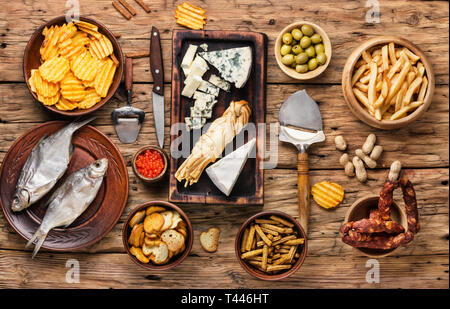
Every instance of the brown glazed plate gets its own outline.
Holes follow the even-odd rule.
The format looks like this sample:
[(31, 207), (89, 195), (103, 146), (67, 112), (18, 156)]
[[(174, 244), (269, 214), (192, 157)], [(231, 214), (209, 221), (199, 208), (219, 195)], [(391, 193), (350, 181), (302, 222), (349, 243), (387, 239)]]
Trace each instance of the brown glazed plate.
[(98, 159), (106, 157), (109, 161), (107, 173), (96, 197), (83, 214), (79, 217), (67, 228), (56, 228), (50, 231), (42, 247), (54, 251), (68, 251), (83, 248), (93, 244), (101, 239), (112, 229), (119, 219), (125, 207), (128, 196), (128, 175), (125, 161), (117, 148), (110, 139), (94, 127), (88, 125), (82, 128), (74, 134), (72, 141), (74, 152), (66, 173), (54, 188), (45, 196), (41, 200), (19, 213), (12, 212), (10, 205), (20, 173), (25, 162), (33, 147), (40, 138), (46, 134), (51, 135), (68, 123), (61, 121), (51, 121), (39, 125), (29, 130), (15, 141), (4, 158), (0, 171), (0, 205), (5, 217), (14, 230), (26, 240), (30, 239), (41, 223), (46, 211), (45, 203), (56, 188), (68, 175)]

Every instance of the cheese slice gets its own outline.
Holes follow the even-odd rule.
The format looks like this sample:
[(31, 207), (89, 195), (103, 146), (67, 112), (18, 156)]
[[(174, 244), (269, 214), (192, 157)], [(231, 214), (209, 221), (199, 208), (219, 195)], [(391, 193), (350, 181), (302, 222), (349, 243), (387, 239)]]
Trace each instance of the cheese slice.
[(250, 154), (254, 147), (256, 142), (256, 138), (254, 138), (247, 143), (226, 156), (217, 162), (213, 164), (206, 169), (206, 172), (212, 181), (220, 191), (221, 191), (227, 196), (229, 196)]
[(206, 52), (199, 52), (198, 54), (218, 70), (222, 78), (225, 80), (235, 84), (236, 88), (242, 88), (246, 83), (250, 75), (252, 63), (252, 51), (251, 47), (247, 46), (245, 47), (235, 48)]
[(183, 89), (181, 94), (184, 96), (191, 98), (196, 91), (197, 89), (200, 85), (202, 81), (202, 78), (196, 75), (190, 75), (186, 78), (185, 83), (185, 85)]

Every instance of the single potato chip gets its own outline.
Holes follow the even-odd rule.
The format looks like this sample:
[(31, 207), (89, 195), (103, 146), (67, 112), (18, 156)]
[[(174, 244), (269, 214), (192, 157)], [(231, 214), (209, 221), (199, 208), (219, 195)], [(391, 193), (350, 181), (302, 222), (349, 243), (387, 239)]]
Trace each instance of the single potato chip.
[(60, 96), (59, 91), (55, 96), (51, 97), (44, 97), (38, 94), (38, 101), (39, 101), (45, 105), (48, 106), (55, 105), (59, 100)]
[(95, 88), (97, 92), (102, 98), (107, 96), (110, 86), (111, 86), (116, 69), (116, 67), (111, 59), (107, 58), (107, 59), (103, 61), (103, 64), (99, 70), (95, 80)]
[(49, 28), (45, 27), (42, 33), (45, 37), (45, 38), (40, 48), (40, 52), (42, 60), (46, 61), (58, 55), (58, 44), (60, 36), (60, 30), (59, 26), (53, 26)]
[(336, 207), (341, 203), (344, 197), (344, 191), (342, 187), (338, 184), (325, 181), (315, 184), (311, 189), (311, 193), (316, 203), (320, 206), (327, 209)]
[(85, 46), (89, 45), (90, 41), (90, 38), (89, 38), (87, 33), (79, 31), (72, 39), (75, 45), (81, 45)]
[(74, 57), (70, 62), (70, 67), (72, 71), (76, 77), (83, 81), (92, 81), (96, 76), (97, 72), (99, 68), (99, 62), (86, 51)]
[(58, 83), (51, 83), (47, 81), (42, 78), (39, 72), (39, 70), (32, 70), (31, 73), (32, 85), (33, 83), (32, 89), (34, 86), (35, 90), (33, 91), (44, 97), (54, 97), (58, 92), (60, 88)]
[(75, 56), (80, 54), (87, 50), (86, 49), (84, 45), (76, 43), (75, 41), (71, 39), (66, 39), (68, 40), (62, 41), (59, 45), (59, 55), (60, 55), (70, 60)]
[(100, 34), (97, 30), (93, 29), (85, 28), (87, 27), (78, 26), (79, 30), (80, 30), (87, 33), (88, 34), (96, 38), (96, 39), (100, 39), (102, 35), (103, 34)]
[(105, 58), (113, 53), (113, 46), (111, 42), (107, 37), (102, 35), (103, 36), (99, 39), (91, 40), (89, 46), (89, 50), (92, 56), (94, 56), (96, 59), (101, 60)]
[(66, 99), (62, 97), (61, 96), (57, 104), (55, 104), (55, 107), (59, 110), (67, 111), (72, 110), (77, 108), (77, 104)]
[(78, 103), (78, 108), (83, 109), (88, 109), (92, 107), (102, 100), (101, 99), (101, 98), (93, 88), (92, 89), (88, 89), (85, 96), (83, 100)]
[(45, 81), (56, 83), (62, 80), (66, 74), (70, 69), (69, 62), (65, 57), (56, 56), (46, 61), (39, 68), (40, 74)]
[(60, 85), (61, 91), (61, 95), (66, 99), (75, 102), (79, 102), (83, 100), (87, 94), (87, 92), (81, 81), (77, 78), (71, 73), (68, 73), (61, 82)]
[(90, 29), (94, 31), (98, 31), (98, 27), (95, 25), (87, 22), (81, 21), (75, 20), (77, 21), (74, 21), (77, 27), (82, 27), (88, 29)]

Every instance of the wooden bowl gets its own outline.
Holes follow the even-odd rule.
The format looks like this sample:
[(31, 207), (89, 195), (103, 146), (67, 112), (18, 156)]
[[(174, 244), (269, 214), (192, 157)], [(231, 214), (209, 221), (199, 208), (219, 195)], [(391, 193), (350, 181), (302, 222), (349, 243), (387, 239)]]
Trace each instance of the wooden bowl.
[[(361, 198), (354, 202), (347, 212), (344, 220), (344, 224), (348, 222), (355, 221), (366, 218), (369, 218), (370, 210), (378, 208), (378, 204), (379, 196), (371, 195)], [(407, 217), (404, 209), (399, 207), (394, 201), (391, 207), (391, 217), (392, 221), (396, 222), (403, 226), (407, 231)], [(397, 248), (389, 250), (385, 250), (366, 248), (354, 248), (369, 257), (379, 258), (387, 256), (392, 254)]]
[[(168, 167), (169, 162), (168, 157), (164, 150), (157, 146), (153, 146), (149, 145), (150, 146), (145, 146), (139, 149), (134, 155), (132, 159), (132, 165), (133, 171), (137, 177), (143, 181), (143, 182), (148, 183), (148, 184), (157, 182), (161, 180), (165, 175), (167, 173)], [(136, 163), (137, 158), (141, 153), (145, 151), (146, 150), (155, 150), (160, 153), (164, 161), (164, 168), (159, 175), (153, 178), (149, 178), (144, 176), (137, 170)]]
[(39, 105), (55, 113), (66, 116), (79, 116), (88, 114), (95, 111), (103, 106), (114, 95), (122, 80), (123, 68), (123, 54), (118, 41), (110, 30), (106, 26), (95, 20), (80, 15), (80, 21), (85, 21), (98, 26), (99, 32), (105, 35), (112, 43), (114, 50), (114, 54), (119, 63), (114, 76), (113, 81), (106, 97), (89, 109), (83, 110), (78, 109), (70, 111), (65, 111), (59, 110), (53, 106), (46, 106), (39, 102), (36, 94), (32, 91), (28, 81), (31, 75), (31, 69), (38, 69), (41, 64), (40, 61), (40, 48), (44, 39), (41, 33), (45, 27), (50, 27), (53, 25), (61, 25), (66, 23), (66, 16), (59, 16), (49, 21), (38, 28), (31, 37), (24, 51), (23, 70), (25, 81), (31, 94)]
[[(295, 273), (299, 269), (303, 263), (306, 257), (307, 251), (307, 241), (306, 234), (303, 229), (298, 222), (291, 216), (285, 213), (278, 211), (272, 210), (268, 210), (259, 213), (251, 217), (244, 222), (240, 228), (236, 236), (235, 243), (235, 253), (238, 260), (240, 264), (244, 269), (248, 273), (253, 276), (259, 279), (269, 281), (275, 281), (283, 279), (288, 277)], [(299, 233), (299, 237), (306, 239), (304, 243), (301, 247), (300, 256), (297, 260), (295, 264), (289, 269), (272, 275), (272, 274), (265, 273), (256, 268), (249, 264), (241, 258), (241, 254), (240, 250), (241, 242), (242, 237), (245, 230), (255, 219), (263, 217), (267, 217), (275, 215), (284, 219), (294, 224), (294, 226)]]
[[(416, 45), (405, 39), (394, 36), (382, 36), (368, 40), (356, 48), (347, 59), (342, 76), (342, 87), (345, 100), (352, 113), (363, 122), (373, 127), (385, 130), (390, 130), (399, 128), (408, 125), (421, 117), (426, 111), (431, 103), (435, 86), (435, 78), (431, 63), (425, 55)], [(382, 120), (380, 121), (370, 115), (365, 108), (363, 108), (354, 95), (352, 89), (351, 81), (355, 65), (360, 58), (363, 51), (377, 47), (375, 46), (387, 44), (387, 43), (393, 42), (397, 45), (406, 47), (422, 59), (421, 60), (426, 70), (425, 74), (429, 81), (426, 95), (424, 99), (424, 103), (412, 113), (398, 120)]]
[[(274, 52), (277, 63), (280, 68), (284, 73), (293, 78), (299, 80), (307, 80), (312, 79), (318, 76), (324, 72), (328, 66), (330, 62), (332, 55), (332, 47), (331, 42), (328, 36), (324, 30), (319, 26), (313, 23), (306, 21), (299, 21), (289, 25), (282, 30), (278, 36), (275, 42)], [(281, 61), (282, 57), (280, 53), (281, 46), (283, 45), (282, 40), (282, 35), (290, 31), (295, 28), (299, 28), (303, 25), (308, 25), (312, 27), (316, 33), (320, 35), (325, 48), (325, 53), (327, 57), (327, 60), (325, 64), (317, 67), (315, 70), (304, 73), (299, 73), (294, 69), (288, 66), (284, 65)]]
[[(161, 271), (170, 269), (175, 267), (181, 263), (189, 254), (192, 248), (194, 236), (193, 229), (190, 221), (185, 212), (180, 208), (174, 204), (169, 202), (161, 201), (152, 201), (137, 206), (128, 216), (124, 223), (123, 228), (122, 235), (123, 245), (126, 251), (133, 262), (138, 265), (145, 269), (150, 270), (156, 270)], [(168, 210), (173, 210), (178, 212), (181, 216), (186, 224), (187, 230), (188, 236), (187, 234), (186, 246), (185, 250), (179, 255), (172, 257), (168, 264), (160, 265), (152, 264), (151, 260), (148, 264), (141, 263), (135, 256), (131, 254), (130, 249), (130, 245), (128, 244), (128, 240), (131, 230), (129, 226), (129, 222), (136, 212), (140, 211), (150, 206), (160, 206), (164, 207)]]

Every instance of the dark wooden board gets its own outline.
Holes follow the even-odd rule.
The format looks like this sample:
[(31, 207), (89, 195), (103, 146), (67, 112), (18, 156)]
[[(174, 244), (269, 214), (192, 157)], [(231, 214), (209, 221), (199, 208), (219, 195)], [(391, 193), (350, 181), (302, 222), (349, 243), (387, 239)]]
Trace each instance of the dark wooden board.
[(38, 228), (42, 221), (47, 209), (45, 204), (51, 195), (67, 176), (98, 159), (108, 158), (108, 169), (103, 182), (96, 197), (85, 211), (67, 228), (55, 228), (50, 231), (43, 245), (44, 248), (56, 251), (69, 251), (86, 247), (95, 243), (104, 237), (117, 223), (125, 207), (128, 197), (128, 188), (129, 184), (127, 168), (124, 160), (119, 150), (108, 137), (93, 127), (88, 125), (75, 132), (72, 141), (74, 152), (68, 168), (65, 174), (48, 194), (28, 208), (18, 213), (12, 212), (10, 205), (21, 170), (34, 146), (45, 134), (52, 134), (68, 123), (61, 121), (50, 121), (37, 126), (28, 131), (16, 140), (9, 150), (4, 159), (0, 171), (0, 205), (7, 220), (14, 230), (28, 241)]
[[(255, 32), (219, 31), (208, 31), (174, 30), (172, 44), (172, 90), (171, 125), (180, 124), (184, 125), (184, 117), (189, 116), (190, 107), (194, 105), (194, 100), (181, 96), (185, 78), (180, 66), (181, 62), (189, 44), (199, 45), (203, 43), (208, 44), (208, 51), (219, 50), (247, 46), (252, 47), (252, 69), (249, 80), (243, 88), (237, 90), (233, 85), (230, 92), (220, 91), (218, 101), (213, 110), (213, 117), (207, 123), (211, 122), (222, 115), (232, 100), (245, 100), (249, 102), (252, 112), (249, 122), (256, 125), (265, 122), (265, 94), (267, 55), (267, 35)], [(255, 157), (249, 158), (231, 193), (228, 197), (219, 191), (204, 172), (197, 183), (186, 188), (176, 180), (175, 175), (177, 169), (183, 162), (184, 158), (177, 159), (177, 156), (171, 156), (169, 199), (171, 202), (217, 204), (263, 204), (263, 171), (260, 167), (264, 157), (264, 132), (256, 130), (257, 139)], [(200, 134), (192, 132), (189, 136), (183, 136), (183, 143), (189, 142), (191, 151)], [(203, 75), (203, 80), (208, 80), (211, 74), (221, 75), (210, 64), (210, 70)], [(175, 145), (174, 141), (181, 136), (180, 131), (171, 133), (171, 145)], [(246, 140), (253, 137), (242, 131)]]

